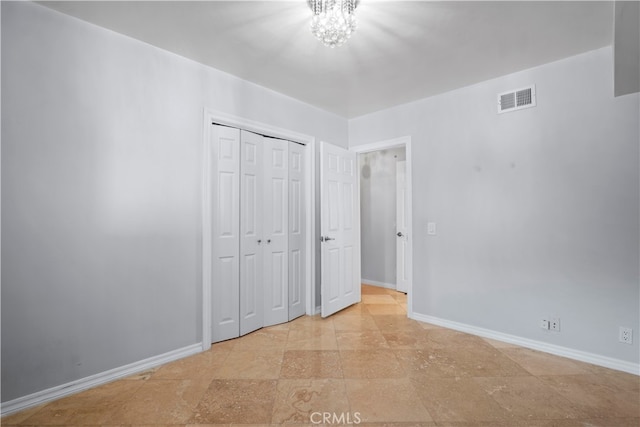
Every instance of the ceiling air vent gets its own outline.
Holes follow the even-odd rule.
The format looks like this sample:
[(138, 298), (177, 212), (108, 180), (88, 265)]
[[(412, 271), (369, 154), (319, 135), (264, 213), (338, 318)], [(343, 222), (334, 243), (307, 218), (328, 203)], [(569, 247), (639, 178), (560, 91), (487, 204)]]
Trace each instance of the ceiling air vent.
[(536, 106), (536, 98), (535, 85), (531, 85), (531, 86), (498, 94), (497, 100), (498, 102), (498, 114)]

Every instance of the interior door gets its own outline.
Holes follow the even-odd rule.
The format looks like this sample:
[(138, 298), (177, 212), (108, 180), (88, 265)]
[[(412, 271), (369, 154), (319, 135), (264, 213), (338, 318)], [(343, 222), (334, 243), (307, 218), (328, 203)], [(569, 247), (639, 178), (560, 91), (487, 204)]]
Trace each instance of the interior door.
[(268, 326), (289, 321), (288, 305), (288, 218), (289, 214), (288, 167), (289, 141), (265, 137), (263, 141), (264, 153), (263, 197), (263, 208), (262, 212), (265, 242), (262, 247), (264, 260), (263, 278), (264, 292), (264, 326)]
[(407, 202), (406, 167), (406, 161), (396, 161), (396, 235), (397, 239), (396, 250), (396, 290), (406, 293), (408, 291), (407, 258), (406, 259), (408, 239), (407, 214), (406, 208)]
[(360, 301), (361, 297), (360, 282), (360, 262), (359, 209), (356, 174), (356, 154), (345, 149), (324, 142), (320, 144), (321, 196), (321, 316), (325, 317)]
[(264, 314), (263, 289), (263, 257), (262, 248), (265, 244), (263, 235), (262, 216), (263, 190), (262, 171), (263, 167), (262, 160), (262, 136), (246, 131), (241, 131), (240, 158), (241, 177), (240, 182), (240, 306), (240, 335), (246, 334), (262, 327)]
[(239, 336), (239, 264), (239, 213), (240, 149), (240, 130), (213, 124), (210, 135), (211, 153), (211, 188), (214, 194), (211, 207), (212, 219), (212, 284), (211, 303), (212, 341), (217, 342)]
[(306, 239), (305, 235), (306, 225), (305, 194), (305, 146), (289, 141), (289, 249), (289, 255), (288, 259), (289, 265), (289, 287), (288, 291), (289, 301), (289, 321), (306, 313), (305, 301), (306, 291), (305, 251)]

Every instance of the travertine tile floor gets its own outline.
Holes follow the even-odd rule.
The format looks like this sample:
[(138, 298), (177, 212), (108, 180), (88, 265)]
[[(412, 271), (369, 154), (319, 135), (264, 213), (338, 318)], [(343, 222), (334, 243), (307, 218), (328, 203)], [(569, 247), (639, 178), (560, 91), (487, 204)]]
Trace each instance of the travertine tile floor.
[(287, 324), (263, 329), (241, 338), (214, 345), (210, 351), (164, 365), (156, 369), (3, 418), (2, 426), (68, 425), (276, 425), (285, 424), (311, 425), (459, 426), (522, 426), (559, 427), (582, 426), (623, 427), (640, 425), (639, 377), (465, 334), (407, 319), (405, 295), (381, 288), (362, 286), (363, 302), (327, 319), (305, 316)]

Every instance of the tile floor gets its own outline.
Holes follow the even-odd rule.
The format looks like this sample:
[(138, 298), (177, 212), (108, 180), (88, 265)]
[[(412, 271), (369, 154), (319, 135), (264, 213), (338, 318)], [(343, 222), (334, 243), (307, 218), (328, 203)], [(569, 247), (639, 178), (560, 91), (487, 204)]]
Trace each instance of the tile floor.
[(292, 425), (433, 426), (560, 427), (583, 426), (622, 427), (640, 425), (639, 377), (465, 334), (408, 319), (406, 315), (406, 295), (381, 288), (362, 286), (362, 302), (327, 319), (303, 317), (287, 324), (263, 329), (238, 339), (214, 345), (210, 351), (164, 365), (156, 369), (3, 418), (2, 426), (81, 425), (126, 426), (143, 425)]

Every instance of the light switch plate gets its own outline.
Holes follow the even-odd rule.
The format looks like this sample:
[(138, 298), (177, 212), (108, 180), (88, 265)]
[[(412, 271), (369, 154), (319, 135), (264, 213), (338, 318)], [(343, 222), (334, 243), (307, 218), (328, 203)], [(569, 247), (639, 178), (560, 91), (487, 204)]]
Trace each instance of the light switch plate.
[(427, 234), (430, 235), (436, 235), (436, 223), (434, 222), (430, 222), (428, 223), (427, 224)]

